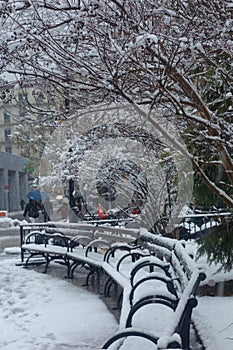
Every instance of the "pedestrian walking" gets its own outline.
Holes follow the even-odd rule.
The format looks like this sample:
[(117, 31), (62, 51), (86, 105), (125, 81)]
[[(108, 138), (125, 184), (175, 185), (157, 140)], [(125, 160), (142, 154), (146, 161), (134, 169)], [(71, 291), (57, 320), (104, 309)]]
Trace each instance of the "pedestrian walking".
[(30, 218), (31, 222), (36, 222), (38, 219), (40, 215), (40, 211), (44, 210), (40, 202), (33, 199), (34, 198), (29, 198), (29, 202), (26, 204), (23, 215), (25, 217), (29, 216), (28, 217)]

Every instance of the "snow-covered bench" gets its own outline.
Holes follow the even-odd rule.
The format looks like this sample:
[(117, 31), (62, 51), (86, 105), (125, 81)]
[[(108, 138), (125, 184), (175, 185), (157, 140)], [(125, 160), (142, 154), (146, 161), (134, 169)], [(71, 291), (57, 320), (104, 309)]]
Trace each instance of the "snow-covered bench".
[(95, 228), (93, 225), (79, 224), (71, 224), (47, 222), (45, 223), (32, 223), (22, 224), (20, 227), (21, 257), (21, 263), (27, 267), (28, 267), (29, 263), (37, 264), (46, 263), (44, 272), (47, 272), (50, 261), (62, 261), (67, 267), (69, 270), (69, 259), (67, 259), (67, 252), (71, 249), (70, 242), (76, 237), (76, 244), (85, 245), (84, 240), (85, 239), (90, 241), (94, 239), (94, 232)]
[(26, 238), (25, 243), (23, 243), (21, 247), (21, 251), (23, 251), (23, 258), (27, 252), (28, 254), (23, 265), (27, 268), (30, 262), (34, 261), (33, 262), (38, 264), (45, 263), (45, 267), (44, 272), (47, 272), (48, 267), (51, 261), (58, 260), (64, 263), (69, 268), (69, 262), (67, 258), (67, 252), (69, 249), (69, 243), (70, 239), (66, 236), (60, 233), (51, 234), (35, 230), (28, 234)]
[(145, 342), (152, 343), (155, 349), (190, 349), (190, 329), (192, 310), (197, 304), (196, 294), (199, 284), (205, 277), (204, 271), (198, 268), (193, 260), (188, 254), (183, 245), (178, 241), (157, 236), (149, 233), (142, 234), (138, 242), (148, 256), (142, 257), (133, 264), (128, 280), (124, 287), (123, 298), (119, 331), (115, 334), (103, 345), (102, 349), (109, 349), (115, 345), (118, 349), (141, 348), (145, 347)]
[[(112, 284), (117, 284), (123, 291), (129, 275), (131, 267), (131, 263), (140, 257), (145, 254), (137, 249), (137, 242), (139, 238), (139, 229), (128, 229), (109, 226), (97, 226), (89, 225), (71, 226), (66, 224), (65, 227), (53, 227), (50, 222), (50, 225), (26, 225), (25, 229), (28, 234), (26, 237), (23, 231), (21, 249), (22, 264), (27, 267), (30, 263), (45, 263), (45, 267), (44, 272), (47, 272), (49, 264), (53, 261), (61, 263), (66, 266), (68, 278), (73, 278), (77, 267), (85, 268), (87, 271), (85, 285), (89, 285), (90, 276), (97, 276), (99, 279), (101, 272), (108, 276), (107, 280), (104, 285), (104, 296), (109, 296)], [(121, 293), (117, 302), (117, 307), (120, 308), (122, 295)], [(37, 231), (39, 227), (42, 231)]]
[[(90, 276), (95, 274), (99, 275), (100, 271), (104, 270), (103, 266), (105, 266), (109, 259), (109, 255), (114, 256), (116, 251), (129, 251), (134, 248), (137, 241), (139, 237), (139, 230), (135, 229), (128, 229), (109, 226), (97, 226), (94, 235), (94, 239), (89, 242), (84, 249), (80, 250), (80, 246), (72, 247), (70, 251), (67, 252), (67, 256), (70, 261), (70, 268), (68, 272), (68, 277), (73, 278), (76, 267), (88, 267), (89, 273), (87, 276), (85, 285), (88, 285), (88, 283)], [(116, 257), (113, 261), (117, 261)], [(72, 240), (70, 244), (72, 246)]]
[(26, 223), (20, 225), (20, 238), (21, 254), (21, 258), (22, 264), (25, 259), (24, 255), (25, 251), (29, 251), (29, 246), (25, 248), (25, 244), (28, 244), (29, 242), (27, 238), (29, 234), (36, 231), (37, 233), (41, 232), (42, 233), (57, 234), (59, 233), (71, 239), (73, 237), (82, 235), (89, 236), (91, 240), (94, 238), (94, 234), (95, 226), (91, 225), (88, 225), (84, 223), (75, 223), (69, 224), (61, 222), (47, 222), (43, 223)]
[[(34, 258), (42, 257), (46, 263), (45, 268), (46, 273), (51, 261), (61, 261), (67, 266), (67, 276), (72, 278), (75, 270), (77, 266), (88, 266), (90, 270), (86, 284), (88, 280), (90, 273), (98, 272), (104, 260), (104, 253), (110, 245), (117, 242), (124, 243), (136, 242), (139, 236), (139, 230), (121, 228), (109, 226), (97, 226), (81, 223), (77, 224), (57, 223), (49, 222), (40, 224), (23, 224), (20, 229), (21, 247), (21, 261), (27, 267), (30, 262), (36, 262)], [(26, 262), (25, 261), (25, 253), (27, 253)]]

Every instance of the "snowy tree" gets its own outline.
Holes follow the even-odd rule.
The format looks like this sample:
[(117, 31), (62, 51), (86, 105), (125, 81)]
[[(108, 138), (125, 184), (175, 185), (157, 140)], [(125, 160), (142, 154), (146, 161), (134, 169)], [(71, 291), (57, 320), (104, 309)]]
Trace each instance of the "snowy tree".
[[(2, 70), (19, 75), (22, 88), (29, 78), (33, 84), (46, 86), (57, 94), (64, 109), (63, 118), (78, 117), (82, 112), (102, 106), (108, 103), (117, 102), (123, 105), (130, 104), (144, 120), (151, 123), (183, 156), (189, 158), (195, 171), (199, 173), (202, 181), (230, 207), (233, 207), (233, 200), (230, 194), (233, 184), (232, 135), (232, 41), (232, 2), (224, 0), (140, 0), (136, 2), (131, 0), (109, 0), (81, 1), (76, 0), (20, 1), (0, 1), (2, 32), (0, 44)], [(177, 140), (173, 138), (161, 121), (161, 117), (175, 124), (186, 141), (190, 143), (188, 150)], [(221, 167), (225, 180), (224, 184), (217, 182), (206, 170), (207, 165)]]

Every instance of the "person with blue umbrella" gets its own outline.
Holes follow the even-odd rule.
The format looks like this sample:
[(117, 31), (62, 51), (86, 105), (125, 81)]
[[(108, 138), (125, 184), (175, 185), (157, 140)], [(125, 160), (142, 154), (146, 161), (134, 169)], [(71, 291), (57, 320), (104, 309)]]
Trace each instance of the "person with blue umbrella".
[(29, 201), (27, 205), (27, 210), (25, 210), (24, 214), (30, 213), (29, 209), (33, 207), (34, 208), (35, 207), (38, 212), (39, 210), (39, 215), (34, 218), (36, 222), (41, 222), (45, 221), (44, 214), (45, 211), (43, 203), (44, 202), (50, 199), (47, 193), (40, 191), (40, 190), (36, 184), (32, 184), (33, 190), (28, 193), (27, 196), (27, 197)]

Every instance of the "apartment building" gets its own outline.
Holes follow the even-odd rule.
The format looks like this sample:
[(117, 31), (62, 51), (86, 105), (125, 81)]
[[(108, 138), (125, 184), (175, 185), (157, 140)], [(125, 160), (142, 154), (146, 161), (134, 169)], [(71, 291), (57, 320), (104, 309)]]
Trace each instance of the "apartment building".
[(51, 134), (51, 129), (50, 125), (46, 125), (47, 119), (47, 114), (50, 110), (53, 103), (51, 96), (45, 88), (41, 86), (35, 86), (30, 84), (21, 88), (18, 83), (11, 80), (8, 84), (0, 83), (0, 152), (6, 152), (16, 156), (28, 158), (28, 169), (34, 169), (33, 172), (32, 177), (38, 176), (38, 169), (42, 152), (46, 141), (46, 135)]
[(0, 152), (0, 210), (15, 211), (20, 209), (20, 202), (22, 199), (26, 200), (26, 195), (29, 189), (28, 179), (28, 175), (26, 170), (26, 166), (28, 159), (20, 156), (13, 155), (7, 152)]
[[(48, 131), (44, 129), (40, 130), (38, 120), (44, 117), (43, 112), (48, 100), (46, 94), (42, 88), (37, 88), (29, 84), (25, 89), (19, 88), (17, 82), (11, 82), (7, 84), (0, 84), (0, 114), (0, 210), (8, 210), (12, 211), (20, 209), (20, 200), (25, 199), (31, 183), (38, 175), (41, 153), (43, 146), (43, 137), (39, 134)], [(37, 138), (38, 140), (42, 139), (41, 146), (32, 141)], [(32, 108), (32, 113), (29, 112)]]
[(0, 151), (5, 152), (19, 156), (21, 156), (21, 150), (16, 143), (12, 141), (12, 135), (15, 125), (17, 125), (17, 118), (19, 114), (20, 113), (18, 108), (16, 107), (15, 103), (5, 103), (5, 99), (7, 98), (7, 93), (9, 90), (9, 86), (1, 90), (0, 109)]
[[(29, 85), (25, 89), (17, 88), (17, 84), (12, 82), (6, 85), (0, 86), (0, 151), (10, 153), (18, 156), (22, 156), (30, 158), (36, 158), (39, 156), (36, 153), (34, 148), (30, 149), (30, 145), (28, 142), (29, 136), (33, 139), (33, 130), (30, 131), (30, 123), (23, 119), (27, 113), (30, 114), (30, 105), (33, 106), (38, 100), (37, 96), (35, 96), (35, 88)], [(17, 127), (23, 126), (22, 131), (26, 132), (28, 136), (28, 139), (25, 138), (25, 142), (23, 142), (23, 137), (20, 143), (18, 138), (14, 135)], [(31, 124), (35, 127), (37, 120), (37, 115), (32, 113), (31, 120)], [(38, 116), (41, 110), (38, 107)], [(41, 101), (43, 104), (44, 97)]]

